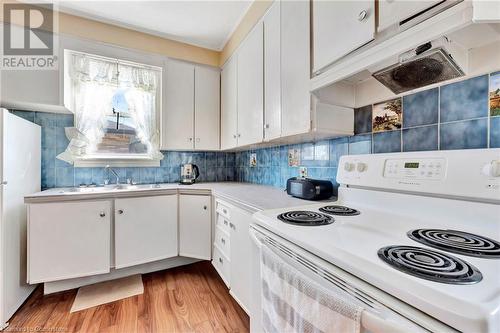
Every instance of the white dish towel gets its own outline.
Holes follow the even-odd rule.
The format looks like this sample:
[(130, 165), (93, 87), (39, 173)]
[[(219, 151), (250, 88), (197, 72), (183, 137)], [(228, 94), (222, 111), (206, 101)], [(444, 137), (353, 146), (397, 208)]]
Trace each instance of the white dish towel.
[(261, 252), (261, 270), (263, 326), (266, 333), (348, 333), (360, 333), (362, 307), (328, 290), (295, 269), (276, 254), (266, 243), (262, 241)]

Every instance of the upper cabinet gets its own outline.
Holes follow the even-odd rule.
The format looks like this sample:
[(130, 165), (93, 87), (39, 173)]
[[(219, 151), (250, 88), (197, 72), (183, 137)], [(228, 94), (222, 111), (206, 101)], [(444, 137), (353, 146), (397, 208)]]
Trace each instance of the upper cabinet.
[(391, 0), (379, 0), (378, 3), (379, 8), (378, 25), (378, 31), (384, 30), (400, 23), (409, 18), (442, 2), (442, 0), (413, 1)]
[(370, 1), (313, 1), (313, 45), (313, 72), (315, 73), (349, 53), (374, 39), (375, 33), (375, 0)]
[(195, 96), (194, 101), (195, 111), (194, 128), (195, 150), (219, 150), (220, 146), (220, 69), (200, 65), (195, 67)]
[(264, 140), (267, 141), (281, 137), (281, 49), (280, 45), (281, 41), (281, 15), (280, 11), (281, 1), (275, 1), (264, 18), (264, 120), (265, 124), (264, 129)]
[(171, 150), (182, 149), (194, 149), (194, 93), (195, 89), (194, 76), (195, 67), (193, 64), (172, 60), (168, 60), (167, 69), (167, 75), (165, 95), (165, 107), (162, 120), (163, 126), (163, 135), (162, 148)]
[(162, 121), (162, 149), (175, 150), (219, 150), (219, 117), (220, 73), (218, 69), (169, 59), (167, 65), (165, 99)]
[(237, 51), (223, 67), (221, 77), (221, 146), (222, 150), (259, 143), (263, 141), (264, 111), (264, 86), (263, 25), (260, 21), (248, 35)]
[(237, 128), (238, 124), (237, 105), (237, 54), (234, 54), (228, 62), (227, 62), (222, 70), (221, 77), (221, 149), (225, 150), (237, 147)]
[(237, 79), (237, 90), (238, 128), (238, 145), (241, 146), (262, 142), (263, 136), (263, 89), (264, 85), (263, 76), (263, 25), (261, 21), (249, 34), (244, 42), (241, 46), (238, 52)]

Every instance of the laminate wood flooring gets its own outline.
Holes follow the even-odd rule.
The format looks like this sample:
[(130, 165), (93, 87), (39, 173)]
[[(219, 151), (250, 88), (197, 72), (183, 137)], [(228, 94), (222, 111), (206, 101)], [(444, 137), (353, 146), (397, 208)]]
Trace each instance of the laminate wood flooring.
[(187, 332), (213, 333), (224, 332), (249, 332), (249, 319), (247, 315), (230, 295), (225, 285), (209, 262), (201, 262), (193, 264), (143, 275), (144, 294), (73, 313), (69, 313), (77, 289), (44, 296), (42, 286), (38, 287), (26, 302), (15, 314), (4, 332), (104, 332), (133, 333), (152, 332), (156, 333)]

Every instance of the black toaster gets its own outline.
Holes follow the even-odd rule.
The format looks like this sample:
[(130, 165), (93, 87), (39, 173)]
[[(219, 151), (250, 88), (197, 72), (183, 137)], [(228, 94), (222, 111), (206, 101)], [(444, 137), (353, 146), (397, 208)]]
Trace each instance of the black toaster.
[(337, 195), (337, 188), (333, 186), (331, 181), (297, 177), (295, 177), (287, 180), (286, 192), (290, 195), (299, 198), (307, 200), (324, 200)]

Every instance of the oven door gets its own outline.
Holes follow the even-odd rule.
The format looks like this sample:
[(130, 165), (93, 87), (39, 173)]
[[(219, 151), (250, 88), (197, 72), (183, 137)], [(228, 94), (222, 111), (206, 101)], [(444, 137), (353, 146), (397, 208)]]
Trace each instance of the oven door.
[(391, 296), (333, 265), (317, 257), (297, 246), (257, 225), (251, 225), (250, 230), (250, 235), (253, 241), (252, 258), (252, 285), (254, 292), (250, 312), (250, 331), (256, 333), (264, 332), (262, 325), (261, 281), (260, 270), (260, 248), (264, 242), (269, 246), (273, 248), (280, 258), (308, 277), (327, 289), (339, 292), (347, 299), (361, 306), (363, 310), (361, 317), (361, 332), (379, 333), (394, 332), (404, 333), (411, 332), (457, 332), (457, 331)]

